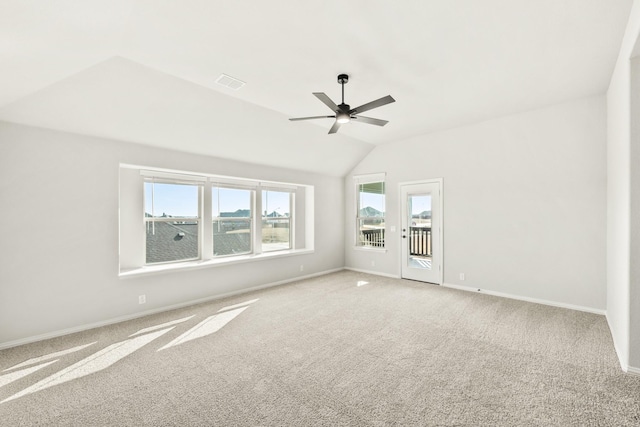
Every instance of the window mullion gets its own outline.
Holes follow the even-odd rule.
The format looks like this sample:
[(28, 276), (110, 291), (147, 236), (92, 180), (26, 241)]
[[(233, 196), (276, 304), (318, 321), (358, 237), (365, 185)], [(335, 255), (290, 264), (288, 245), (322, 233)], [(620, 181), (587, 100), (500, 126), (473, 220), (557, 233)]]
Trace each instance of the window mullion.
[(289, 210), (289, 231), (290, 249), (296, 249), (295, 240), (295, 228), (293, 222), (294, 217), (295, 219), (295, 192), (291, 192), (289, 199), (290, 203)]
[(213, 254), (213, 224), (212, 189), (212, 185), (210, 181), (204, 182), (201, 200), (201, 241), (200, 252), (202, 260), (208, 260), (212, 258)]
[(262, 254), (262, 213), (265, 208), (263, 205), (262, 195), (262, 191), (258, 188), (254, 193), (254, 204), (252, 212), (253, 220), (253, 248), (254, 254)]

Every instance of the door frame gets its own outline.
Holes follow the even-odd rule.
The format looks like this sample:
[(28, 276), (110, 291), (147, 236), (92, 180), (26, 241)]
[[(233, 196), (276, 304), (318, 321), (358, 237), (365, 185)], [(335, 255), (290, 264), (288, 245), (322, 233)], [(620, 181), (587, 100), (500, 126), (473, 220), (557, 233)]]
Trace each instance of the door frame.
[[(398, 187), (399, 203), (398, 203), (400, 222), (401, 220), (399, 229), (402, 230), (402, 217), (403, 205), (406, 201), (402, 198), (402, 186), (406, 185), (423, 184), (438, 184), (439, 192), (440, 205), (438, 211), (440, 218), (440, 229), (437, 237), (441, 253), (441, 261), (440, 269), (438, 273), (439, 285), (443, 285), (444, 271), (444, 262), (445, 264), (443, 237), (444, 233), (444, 193), (443, 178), (432, 178), (422, 180), (399, 182)], [(398, 237), (400, 248), (398, 257), (400, 261), (399, 267), (399, 277), (402, 278), (402, 268), (404, 260), (402, 253), (402, 246), (403, 244), (402, 233), (398, 233)]]

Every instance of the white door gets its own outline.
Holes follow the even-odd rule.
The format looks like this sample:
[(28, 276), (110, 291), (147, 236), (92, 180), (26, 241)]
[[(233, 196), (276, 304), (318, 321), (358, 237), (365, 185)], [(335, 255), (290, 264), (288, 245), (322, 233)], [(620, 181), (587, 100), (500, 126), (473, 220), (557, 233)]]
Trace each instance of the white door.
[(442, 211), (441, 196), (442, 180), (437, 180), (420, 183), (400, 184), (402, 205), (402, 277), (409, 279), (438, 284), (442, 284)]

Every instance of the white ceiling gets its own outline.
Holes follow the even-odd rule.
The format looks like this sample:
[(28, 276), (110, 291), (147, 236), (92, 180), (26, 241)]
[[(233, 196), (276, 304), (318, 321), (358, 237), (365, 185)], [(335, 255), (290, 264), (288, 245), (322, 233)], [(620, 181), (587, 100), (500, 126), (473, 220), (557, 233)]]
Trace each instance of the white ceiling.
[[(489, 0), (315, 1), (109, 0), (0, 0), (0, 120), (137, 142), (174, 149), (341, 176), (347, 173), (374, 145), (606, 92), (633, 0)], [(353, 107), (390, 94), (398, 101), (364, 114), (391, 121), (383, 128), (354, 122), (343, 126), (337, 135), (326, 135), (333, 121), (289, 122), (288, 117), (323, 115), (331, 112), (310, 93), (325, 92), (335, 101), (340, 100), (339, 72), (352, 76), (345, 88), (345, 101)], [(237, 92), (214, 83), (222, 72), (248, 83)]]

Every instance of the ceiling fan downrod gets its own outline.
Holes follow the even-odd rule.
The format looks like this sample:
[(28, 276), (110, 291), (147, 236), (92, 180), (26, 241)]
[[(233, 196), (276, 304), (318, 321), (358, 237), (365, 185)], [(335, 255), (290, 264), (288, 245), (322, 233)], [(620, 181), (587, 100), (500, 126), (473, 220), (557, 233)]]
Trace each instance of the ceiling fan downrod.
[(344, 86), (347, 82), (348, 84), (349, 76), (346, 74), (339, 74), (337, 78), (339, 84), (341, 84), (342, 90), (342, 98), (341, 105), (344, 105)]

